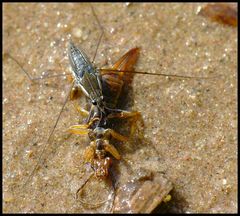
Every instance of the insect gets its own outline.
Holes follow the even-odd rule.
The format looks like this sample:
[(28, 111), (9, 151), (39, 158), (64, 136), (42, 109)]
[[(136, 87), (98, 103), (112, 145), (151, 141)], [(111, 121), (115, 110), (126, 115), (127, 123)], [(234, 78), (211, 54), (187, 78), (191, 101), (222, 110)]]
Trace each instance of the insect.
[[(108, 112), (106, 111), (110, 109), (106, 109), (104, 105), (103, 107), (105, 109), (100, 110), (100, 117), (103, 118), (106, 114), (104, 113)], [(99, 105), (97, 104), (98, 105), (94, 105), (95, 103), (95, 101), (93, 101), (93, 104), (96, 109), (97, 106), (97, 109)], [(127, 74), (128, 73), (129, 75), (128, 71), (123, 72)], [(92, 111), (93, 115), (94, 114), (97, 113)], [(95, 119), (91, 117), (92, 118), (88, 118), (90, 119), (88, 120)]]
[[(69, 46), (69, 57), (73, 70), (76, 81), (88, 98), (90, 98), (92, 105), (86, 124), (82, 125), (75, 125), (70, 128), (70, 132), (76, 134), (88, 134), (91, 141), (90, 146), (86, 149), (85, 154), (86, 161), (91, 163), (96, 176), (100, 178), (108, 176), (108, 170), (112, 160), (106, 156), (106, 152), (108, 152), (117, 159), (120, 160), (120, 155), (114, 146), (109, 143), (109, 137), (111, 136), (121, 141), (125, 141), (128, 139), (111, 129), (106, 129), (109, 118), (138, 118), (140, 114), (137, 112), (130, 112), (118, 109), (114, 109), (119, 97), (124, 84), (131, 76), (126, 77), (123, 71), (117, 74), (110, 71), (105, 72), (105, 74), (103, 69), (102, 73), (93, 68), (86, 55), (81, 50), (77, 49), (73, 43), (71, 42)], [(128, 52), (113, 65), (113, 70), (132, 70), (133, 66), (137, 59), (139, 51), (136, 47)]]
[[(119, 161), (121, 157), (115, 146), (110, 143), (111, 137), (122, 142), (126, 142), (128, 138), (116, 132), (109, 127), (109, 119), (116, 118), (133, 118), (137, 120), (140, 116), (140, 112), (132, 112), (116, 109), (117, 102), (124, 84), (129, 84), (131, 80), (132, 76), (123, 72), (114, 73), (114, 70), (127, 70), (131, 71), (139, 53), (139, 49), (137, 48), (132, 49), (119, 59), (112, 67), (112, 72), (103, 70), (100, 77), (100, 72), (96, 72), (96, 79), (93, 79), (94, 74), (89, 73), (82, 69), (77, 72), (76, 65), (77, 65), (76, 61), (72, 62), (74, 58), (81, 62), (81, 56), (84, 56), (84, 61), (88, 61), (87, 57), (83, 54), (81, 50), (77, 49), (71, 42), (69, 51), (70, 59), (76, 78), (76, 80), (80, 79), (79, 82), (81, 87), (92, 102), (92, 106), (90, 111), (88, 114), (88, 118), (86, 124), (80, 125), (75, 125), (69, 128), (69, 132), (75, 134), (84, 135), (88, 135), (90, 140), (90, 145), (85, 150), (84, 157), (85, 163), (90, 163), (95, 175), (99, 179), (106, 179), (109, 174), (109, 170), (112, 160), (109, 154)], [(90, 178), (78, 189), (77, 194), (81, 190)], [(78, 72), (85, 72), (86, 74), (79, 76)], [(91, 82), (87, 83), (82, 79), (91, 80)], [(87, 67), (91, 64), (88, 62)], [(94, 93), (98, 91), (98, 95)], [(72, 53), (77, 56), (72, 56)], [(93, 77), (87, 78), (92, 75)], [(99, 101), (96, 104), (95, 101)]]

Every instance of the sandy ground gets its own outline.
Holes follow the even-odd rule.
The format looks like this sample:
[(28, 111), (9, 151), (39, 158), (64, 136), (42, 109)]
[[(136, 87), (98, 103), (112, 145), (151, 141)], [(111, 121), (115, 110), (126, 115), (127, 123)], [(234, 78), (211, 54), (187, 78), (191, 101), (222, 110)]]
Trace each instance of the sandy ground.
[[(100, 67), (106, 64), (110, 65), (129, 49), (137, 46), (142, 48), (136, 70), (155, 73), (176, 74), (191, 76), (207, 76), (224, 75), (215, 79), (179, 79), (142, 75), (136, 75), (133, 82), (134, 102), (133, 109), (141, 112), (146, 127), (141, 131), (145, 137), (117, 147), (133, 171), (140, 167), (162, 172), (173, 183), (172, 200), (156, 211), (162, 212), (209, 213), (237, 213), (237, 64), (237, 29), (210, 21), (196, 13), (203, 4), (110, 4), (94, 4), (95, 10), (105, 30), (105, 35), (96, 58), (96, 64)], [(107, 207), (94, 210), (89, 210), (81, 203), (74, 200), (74, 195), (88, 174), (83, 165), (82, 154), (88, 143), (88, 138), (77, 136), (69, 136), (66, 130), (70, 126), (82, 121), (83, 117), (78, 115), (71, 102), (68, 103), (62, 115), (52, 140), (44, 155), (45, 162), (41, 162), (41, 167), (25, 187), (23, 185), (34, 166), (54, 124), (70, 86), (65, 76), (42, 81), (32, 84), (18, 66), (10, 58), (4, 58), (3, 67), (3, 213), (36, 212), (72, 213), (81, 212), (108, 212)], [(45, 71), (51, 69), (56, 74), (70, 71), (66, 50), (69, 37), (90, 56), (94, 55), (100, 31), (95, 18), (88, 4), (61, 4), (53, 3), (45, 4), (5, 3), (3, 7), (3, 53), (11, 53), (32, 76), (39, 76)], [(88, 193), (94, 195), (91, 199), (92, 204), (100, 198), (96, 197), (101, 184), (93, 182), (88, 188)], [(129, 169), (121, 160), (118, 164), (119, 176), (124, 176)], [(80, 103), (85, 104), (85, 99), (81, 98)]]

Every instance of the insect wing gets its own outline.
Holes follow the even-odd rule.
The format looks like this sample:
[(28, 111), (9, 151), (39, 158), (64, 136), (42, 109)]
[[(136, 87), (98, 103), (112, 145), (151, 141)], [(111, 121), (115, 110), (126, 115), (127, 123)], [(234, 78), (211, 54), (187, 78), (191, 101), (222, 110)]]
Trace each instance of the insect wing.
[(82, 89), (86, 96), (90, 98), (93, 101), (95, 101), (102, 96), (102, 89), (98, 71), (94, 68), (92, 64), (89, 60), (84, 52), (76, 47), (71, 41), (69, 44), (68, 54), (70, 63), (73, 71), (73, 76), (74, 74), (76, 84)]
[[(132, 71), (136, 62), (138, 58), (140, 49), (138, 48), (133, 48), (126, 53), (114, 64), (110, 70), (109, 70), (100, 69), (101, 76), (102, 80), (102, 85), (103, 93), (105, 101), (106, 102), (108, 107), (113, 108), (115, 108), (122, 90), (123, 86), (127, 84), (127, 85), (131, 84), (132, 78), (133, 80), (134, 73), (125, 73), (120, 70), (131, 71)], [(116, 70), (119, 70), (119, 72), (116, 72)], [(114, 70), (112, 72), (111, 69), (112, 69)]]
[[(112, 76), (113, 77), (118, 77), (118, 79), (124, 80), (128, 82), (131, 82), (134, 75), (134, 73), (125, 73), (121, 71), (133, 71), (134, 67), (139, 56), (139, 54), (140, 48), (133, 48), (126, 53), (112, 66), (113, 72), (109, 71), (106, 71), (102, 70), (100, 75), (105, 76), (103, 75), (108, 74)], [(117, 72), (116, 74), (116, 70), (119, 70), (118, 74)]]

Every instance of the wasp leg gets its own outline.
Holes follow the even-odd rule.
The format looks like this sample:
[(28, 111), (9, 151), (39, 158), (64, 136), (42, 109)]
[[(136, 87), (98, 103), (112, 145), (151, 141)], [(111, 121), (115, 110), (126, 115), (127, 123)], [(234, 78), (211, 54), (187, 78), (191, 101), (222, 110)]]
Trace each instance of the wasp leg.
[(106, 129), (107, 133), (111, 134), (112, 137), (120, 141), (124, 142), (128, 141), (128, 138), (118, 133), (111, 129), (107, 129), (107, 131)]
[(144, 124), (143, 119), (142, 120), (141, 114), (140, 112), (134, 111), (127, 111), (121, 110), (121, 112), (115, 113), (113, 113), (109, 114), (108, 118), (131, 118), (131, 122), (130, 137), (132, 137), (136, 130), (136, 123), (139, 119), (140, 121), (140, 122), (143, 128)]
[(94, 122), (99, 120), (100, 119), (96, 117), (92, 119), (91, 120), (91, 121), (86, 124), (76, 125), (71, 126), (68, 130), (69, 132), (73, 134), (84, 135), (88, 134), (91, 129), (89, 129), (91, 125)]
[(114, 113), (110, 113), (108, 116), (108, 118), (135, 118), (133, 117), (138, 118), (141, 116), (140, 112), (135, 111), (131, 111), (119, 110), (119, 112)]
[(82, 114), (80, 115), (87, 117), (85, 116), (89, 116), (89, 112), (83, 108), (82, 108), (78, 105), (74, 104), (74, 106), (78, 113)]
[[(81, 90), (80, 91), (79, 87), (75, 86), (71, 89), (70, 94), (70, 100), (74, 100), (78, 98), (82, 95)], [(89, 112), (83, 108), (82, 109), (79, 105), (73, 104), (75, 108), (77, 111), (78, 112), (82, 115), (84, 116), (88, 116), (89, 114)]]
[(88, 124), (84, 125), (84, 124), (82, 125), (74, 125), (69, 128), (68, 131), (73, 134), (84, 135), (88, 134), (88, 133), (90, 129), (88, 129), (89, 125)]
[(109, 144), (109, 142), (107, 141), (105, 141), (104, 146), (105, 151), (109, 152), (110, 154), (114, 156), (118, 161), (119, 159), (120, 161), (121, 157), (117, 150), (113, 145)]
[(91, 145), (89, 146), (87, 146), (84, 152), (83, 157), (85, 162), (90, 162), (91, 164), (94, 158), (95, 152), (95, 148)]
[(95, 121), (99, 121), (100, 119), (97, 117), (92, 118), (88, 123), (89, 128)]
[(71, 89), (70, 96), (70, 100), (74, 100), (78, 98), (82, 95), (82, 91), (78, 88), (80, 87), (75, 86)]

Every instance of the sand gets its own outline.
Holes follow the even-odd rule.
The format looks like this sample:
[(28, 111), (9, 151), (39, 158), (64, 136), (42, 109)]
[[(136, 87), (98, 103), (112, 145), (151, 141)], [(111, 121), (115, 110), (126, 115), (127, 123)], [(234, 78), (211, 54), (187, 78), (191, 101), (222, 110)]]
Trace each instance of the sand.
[[(197, 14), (203, 4), (172, 3), (150, 4), (105, 3), (93, 5), (101, 23), (105, 30), (105, 35), (100, 45), (95, 62), (98, 67), (110, 65), (131, 48), (140, 47), (141, 51), (136, 70), (160, 73), (207, 77), (222, 75), (214, 79), (181, 79), (142, 75), (136, 75), (133, 84), (133, 105), (130, 110), (141, 111), (145, 126), (138, 131), (132, 141), (118, 146), (119, 152), (128, 163), (128, 167), (121, 161), (116, 163), (120, 187), (130, 169), (145, 168), (154, 172), (161, 172), (173, 183), (172, 199), (154, 211), (176, 213), (237, 213), (237, 207), (237, 29), (230, 26), (219, 24)], [(27, 185), (23, 186), (39, 157), (41, 150), (45, 144), (67, 94), (70, 85), (66, 77), (58, 77), (33, 83), (28, 79), (15, 62), (4, 56), (3, 65), (3, 213), (63, 213), (108, 212), (109, 205), (95, 209), (88, 209), (74, 198), (76, 191), (83, 183), (91, 171), (86, 171), (81, 155), (88, 144), (87, 137), (71, 135), (67, 131), (68, 127), (83, 121), (84, 117), (78, 115), (71, 101), (67, 104), (52, 139), (43, 157), (45, 161), (41, 161), (41, 165)], [(67, 45), (70, 38), (92, 58), (94, 54), (100, 33), (99, 27), (88, 4), (38, 3), (3, 3), (3, 53), (10, 53), (15, 57), (32, 76), (39, 76), (48, 70), (56, 74), (69, 73), (70, 69), (67, 54)], [(87, 189), (92, 203), (105, 199), (108, 192), (101, 192), (104, 188), (104, 184), (93, 180)], [(84, 105), (86, 100), (82, 96), (79, 103)], [(143, 138), (139, 139), (137, 134), (144, 134)]]

